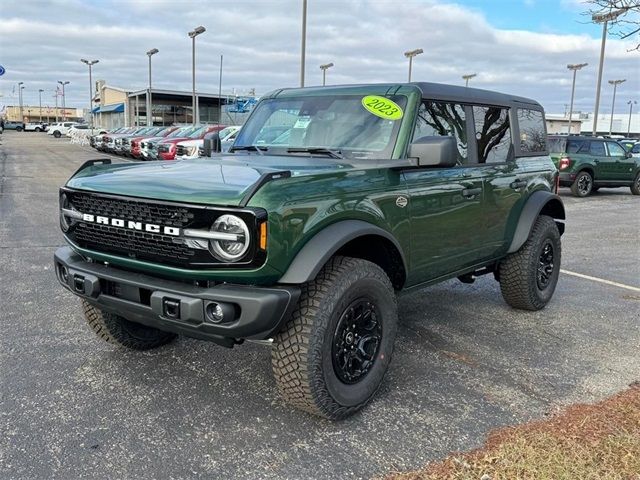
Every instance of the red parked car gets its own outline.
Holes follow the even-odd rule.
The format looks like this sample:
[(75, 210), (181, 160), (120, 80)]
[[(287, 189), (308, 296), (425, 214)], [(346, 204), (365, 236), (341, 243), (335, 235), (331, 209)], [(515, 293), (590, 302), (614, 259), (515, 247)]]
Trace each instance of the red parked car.
[(204, 126), (196, 127), (187, 137), (178, 137), (165, 140), (158, 143), (158, 153), (159, 159), (166, 160), (174, 160), (176, 153), (176, 146), (179, 142), (192, 139), (202, 139), (207, 133), (220, 131), (226, 127), (226, 125), (212, 125), (208, 126)]
[(142, 154), (141, 151), (141, 141), (148, 138), (161, 137), (165, 137), (178, 128), (177, 126), (171, 126), (165, 128), (154, 134), (143, 135), (130, 138), (130, 142), (131, 148), (130, 153), (132, 157), (136, 158), (140, 158)]

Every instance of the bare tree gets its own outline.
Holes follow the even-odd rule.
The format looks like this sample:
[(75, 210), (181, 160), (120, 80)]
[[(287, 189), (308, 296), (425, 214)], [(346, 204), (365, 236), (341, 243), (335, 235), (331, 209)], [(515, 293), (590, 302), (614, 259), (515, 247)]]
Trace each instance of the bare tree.
[(623, 39), (629, 38), (634, 40), (636, 44), (632, 50), (640, 51), (640, 0), (586, 0), (584, 3), (588, 5), (588, 9), (584, 14), (590, 17), (594, 15), (605, 15), (612, 12), (620, 11), (624, 12), (614, 20), (608, 22), (608, 27), (611, 34)]

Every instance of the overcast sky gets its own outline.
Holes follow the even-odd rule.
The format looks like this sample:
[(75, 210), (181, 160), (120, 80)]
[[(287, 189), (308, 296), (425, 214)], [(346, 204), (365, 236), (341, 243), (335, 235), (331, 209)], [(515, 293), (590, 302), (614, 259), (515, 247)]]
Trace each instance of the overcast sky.
[[(217, 93), (220, 54), (224, 54), (223, 91), (245, 94), (253, 87), (259, 95), (276, 88), (299, 85), (301, 0), (137, 1), (24, 0), (12, 2), (0, 1), (0, 63), (7, 71), (0, 79), (0, 104), (17, 104), (16, 82), (25, 81), (24, 103), (38, 105), (38, 89), (45, 89), (43, 105), (54, 105), (53, 94), (57, 80), (67, 80), (67, 106), (85, 107), (88, 102), (88, 70), (79, 58), (99, 59), (92, 77), (131, 91), (147, 87), (147, 49), (158, 48), (161, 52), (153, 57), (153, 87), (191, 91), (191, 42), (186, 32), (201, 24), (208, 30), (197, 38), (197, 90)], [(321, 84), (320, 63), (336, 63), (326, 76), (329, 84), (406, 81), (408, 64), (402, 52), (421, 47), (425, 53), (414, 59), (413, 80), (460, 84), (464, 73), (478, 73), (470, 85), (531, 97), (541, 102), (550, 113), (562, 113), (570, 98), (571, 77), (566, 64), (589, 62), (589, 66), (579, 72), (574, 110), (593, 111), (600, 44), (601, 27), (589, 24), (583, 14), (587, 7), (578, 0), (462, 0), (455, 2), (427, 0), (309, 0), (308, 21), (306, 85)], [(626, 78), (627, 82), (619, 86), (616, 112), (623, 113), (630, 98), (640, 101), (640, 51), (628, 52), (638, 40), (638, 35), (626, 41), (608, 36), (600, 111), (607, 113), (611, 111), (612, 88), (606, 80)]]

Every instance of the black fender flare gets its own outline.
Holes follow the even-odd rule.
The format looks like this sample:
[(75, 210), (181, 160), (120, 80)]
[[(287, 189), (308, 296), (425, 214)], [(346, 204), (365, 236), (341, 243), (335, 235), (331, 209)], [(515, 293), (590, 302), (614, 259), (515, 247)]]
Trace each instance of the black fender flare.
[(566, 219), (565, 210), (561, 198), (557, 195), (547, 191), (535, 191), (527, 200), (521, 212), (514, 234), (512, 241), (507, 253), (513, 253), (519, 250), (528, 238), (533, 227), (537, 217), (542, 213), (547, 214), (556, 220), (561, 236), (564, 232), (564, 223), (557, 221)]
[(301, 284), (313, 280), (321, 269), (338, 250), (352, 240), (365, 235), (377, 235), (390, 241), (397, 249), (402, 259), (406, 272), (407, 264), (401, 246), (395, 237), (385, 230), (370, 223), (359, 220), (343, 220), (330, 225), (319, 232), (308, 241), (302, 248), (291, 263), (279, 282), (285, 284)]

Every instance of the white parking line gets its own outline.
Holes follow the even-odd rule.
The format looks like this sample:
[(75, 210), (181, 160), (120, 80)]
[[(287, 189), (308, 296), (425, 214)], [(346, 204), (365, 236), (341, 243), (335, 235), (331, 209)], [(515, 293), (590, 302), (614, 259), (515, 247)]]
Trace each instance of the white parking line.
[(640, 288), (627, 285), (595, 277), (561, 269), (561, 273), (593, 281), (630, 290), (636, 292), (640, 292)]

